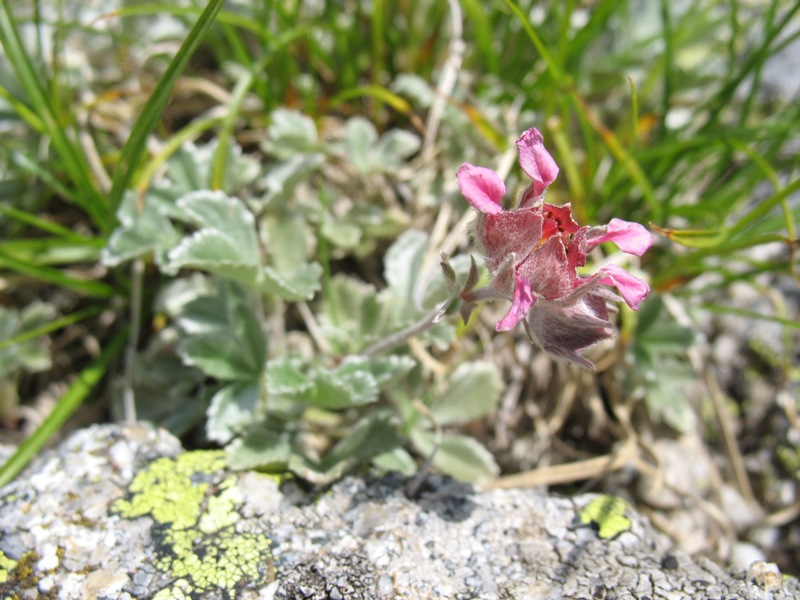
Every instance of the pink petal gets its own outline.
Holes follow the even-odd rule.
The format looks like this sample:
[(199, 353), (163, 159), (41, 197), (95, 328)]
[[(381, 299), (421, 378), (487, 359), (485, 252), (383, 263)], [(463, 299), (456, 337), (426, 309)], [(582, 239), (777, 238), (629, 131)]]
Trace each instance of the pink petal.
[(605, 276), (600, 281), (601, 284), (610, 285), (616, 287), (622, 297), (625, 301), (633, 310), (638, 310), (639, 303), (646, 298), (649, 293), (650, 289), (649, 285), (645, 282), (632, 275), (617, 265), (610, 264), (604, 267), (600, 270)]
[(547, 301), (539, 302), (530, 312), (527, 323), (530, 336), (543, 350), (554, 357), (594, 370), (594, 364), (578, 353), (613, 335), (613, 330), (607, 320), (598, 318), (587, 305), (563, 306)]
[(529, 280), (517, 278), (517, 282), (511, 307), (507, 315), (500, 321), (496, 324), (496, 331), (507, 331), (514, 328), (520, 321), (524, 319), (531, 307), (535, 302), (531, 289)]
[(464, 163), (457, 172), (457, 180), (459, 188), (462, 194), (475, 209), (482, 213), (489, 214), (496, 214), (501, 212), (502, 208), (499, 204), (505, 193), (505, 187), (501, 178), (493, 170)]
[(559, 169), (555, 161), (544, 147), (542, 134), (536, 129), (532, 128), (522, 134), (516, 143), (519, 151), (519, 161), (523, 170), (533, 181), (534, 195), (538, 196), (556, 179)]
[[(610, 241), (616, 244), (625, 253), (641, 256), (647, 251), (652, 244), (652, 236), (648, 230), (640, 224), (626, 221), (620, 219), (614, 218), (609, 223), (605, 229), (605, 233), (587, 240), (590, 248), (595, 246), (600, 243)], [(604, 228), (597, 228), (595, 229), (601, 230)]]

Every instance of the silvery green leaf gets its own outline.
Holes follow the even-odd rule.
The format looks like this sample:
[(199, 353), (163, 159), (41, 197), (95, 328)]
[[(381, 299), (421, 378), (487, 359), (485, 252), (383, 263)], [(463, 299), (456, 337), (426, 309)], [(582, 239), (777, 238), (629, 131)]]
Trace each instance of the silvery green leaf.
[(413, 300), (415, 287), (418, 283), (423, 260), (427, 245), (428, 235), (420, 231), (410, 230), (400, 236), (388, 249), (384, 258), (384, 275), (399, 310), (403, 310), (408, 314), (409, 307), (413, 307)]
[(257, 256), (258, 246), (254, 217), (242, 201), (221, 191), (200, 190), (186, 194), (177, 200), (177, 204), (183, 212), (185, 219), (202, 228), (206, 228), (218, 231), (224, 234), (233, 241), (239, 242), (243, 259), (248, 258), (255, 263), (252, 254)]
[(289, 460), (289, 469), (301, 477), (318, 485), (326, 485), (340, 478), (349, 470), (398, 448), (402, 442), (397, 425), (392, 416), (385, 412), (372, 412), (355, 424), (344, 439), (336, 445), (321, 463), (317, 463), (302, 455), (293, 452)]
[[(488, 481), (499, 475), (499, 468), (490, 452), (474, 438), (463, 435), (445, 434), (433, 460), (433, 466), (439, 471), (461, 481), (470, 482)], [(417, 428), (413, 428), (410, 433), (411, 440), (418, 452), (424, 456), (430, 455), (434, 448), (434, 436), (432, 432)]]
[(261, 289), (285, 299), (294, 301), (303, 300), (310, 300), (320, 288), (320, 279), (322, 275), (322, 267), (317, 263), (306, 263), (298, 265), (293, 271), (287, 273), (280, 273), (274, 268), (269, 266), (265, 267), (262, 274)]
[(402, 442), (398, 429), (398, 425), (392, 415), (385, 411), (375, 411), (360, 419), (352, 428), (347, 436), (335, 446), (325, 458), (323, 462), (324, 467), (329, 469), (340, 463), (354, 464), (367, 462), (379, 455), (399, 447)]
[(210, 333), (190, 337), (181, 341), (179, 351), (185, 363), (200, 369), (210, 377), (222, 380), (253, 380), (259, 376), (263, 363), (245, 351), (238, 340), (234, 337), (223, 333)]
[(213, 295), (214, 289), (209, 278), (204, 274), (197, 272), (187, 277), (174, 278), (164, 283), (158, 291), (154, 304), (154, 310), (164, 313), (172, 318), (176, 318), (184, 311), (184, 307), (190, 302), (200, 297)]
[(448, 388), (431, 405), (431, 411), (437, 422), (443, 425), (465, 423), (488, 415), (496, 406), (503, 388), (503, 383), (500, 371), (494, 363), (486, 361), (461, 363), (450, 376)]
[(698, 385), (697, 377), (689, 365), (673, 359), (663, 359), (658, 362), (658, 367), (650, 370), (646, 386), (645, 401), (651, 416), (655, 419), (660, 419), (681, 433), (688, 433), (696, 428), (697, 416), (691, 402), (692, 392)]
[(397, 76), (391, 86), (392, 91), (414, 99), (416, 104), (424, 108), (430, 107), (436, 99), (436, 93), (428, 81), (417, 75), (404, 73)]
[(225, 449), (228, 466), (235, 470), (244, 470), (261, 469), (275, 471), (281, 471), (285, 470), (291, 454), (291, 444), (288, 434), (275, 432), (264, 428), (250, 430), (244, 435), (233, 440)]
[(354, 248), (358, 245), (362, 238), (361, 228), (356, 224), (346, 219), (338, 219), (324, 212), (320, 233), (329, 241), (339, 248), (348, 249)]
[(340, 367), (334, 370), (320, 369), (316, 375), (316, 392), (311, 400), (317, 406), (330, 409), (341, 409), (368, 404), (374, 402), (378, 399), (379, 387), (373, 375), (366, 369), (364, 365), (343, 363)]
[(299, 361), (286, 357), (270, 360), (267, 365), (266, 381), (267, 389), (270, 395), (293, 396), (308, 393), (314, 386), (314, 381), (301, 370)]
[(141, 198), (134, 192), (127, 191), (117, 214), (120, 224), (111, 234), (105, 247), (102, 251), (101, 260), (107, 266), (116, 266), (130, 259), (152, 252), (156, 255), (157, 261), (161, 261), (164, 253), (178, 242), (178, 234), (167, 217), (159, 210), (157, 201), (149, 194)]
[(237, 287), (222, 285), (216, 296), (198, 298), (186, 304), (183, 311), (176, 319), (176, 325), (184, 333), (177, 347), (186, 364), (198, 367), (208, 375), (219, 379), (255, 381), (260, 377), (266, 363), (267, 342), (261, 323)]
[(355, 117), (348, 120), (346, 127), (346, 140), (348, 156), (353, 165), (362, 173), (366, 173), (372, 170), (374, 166), (373, 155), (373, 147), (378, 138), (377, 133), (372, 123), (363, 117)]
[[(173, 197), (178, 197), (193, 191), (206, 189), (210, 186), (212, 170), (217, 159), (219, 145), (218, 140), (214, 139), (206, 144), (198, 146), (191, 142), (185, 143), (167, 160), (166, 183), (158, 184), (160, 188)], [(223, 192), (234, 193), (255, 180), (261, 172), (261, 166), (258, 160), (247, 154), (243, 154), (242, 148), (233, 141), (227, 147), (226, 168), (221, 182)]]
[(417, 471), (417, 466), (413, 457), (401, 446), (390, 451), (378, 455), (372, 459), (372, 465), (380, 471), (384, 473), (393, 472), (397, 472), (407, 477), (414, 475)]
[(261, 397), (261, 385), (257, 382), (229, 384), (223, 387), (214, 394), (207, 412), (206, 431), (208, 438), (220, 444), (226, 444), (237, 434), (253, 422), (259, 408)]
[[(20, 368), (33, 372), (45, 370), (51, 367), (51, 358), (49, 350), (43, 338), (35, 338), (0, 349), (0, 376), (14, 375)], [(52, 305), (38, 301), (35, 301), (20, 311), (13, 308), (0, 307), (0, 340), (6, 340), (39, 327), (55, 318), (56, 312)]]
[(331, 279), (324, 295), (320, 317), (321, 331), (326, 341), (335, 352), (342, 354), (356, 354), (396, 328), (396, 319), (392, 314), (393, 307), (389, 305), (393, 297), (389, 294), (377, 294), (374, 287), (357, 279), (339, 274)]
[(174, 190), (183, 194), (198, 190), (207, 189), (210, 183), (211, 165), (213, 150), (216, 145), (197, 146), (192, 142), (186, 142), (167, 160), (167, 176)]
[(262, 141), (261, 146), (266, 153), (279, 159), (287, 159), (298, 154), (306, 154), (318, 152), (322, 149), (314, 122), (308, 117), (298, 112), (280, 107), (270, 114), (271, 123), (267, 130), (267, 137)]
[(266, 188), (266, 194), (261, 204), (266, 204), (277, 199), (290, 197), (300, 183), (307, 180), (311, 174), (317, 170), (325, 161), (325, 155), (318, 153), (313, 154), (292, 154), (282, 161), (269, 166), (263, 181)]
[(291, 273), (299, 264), (306, 263), (309, 253), (309, 240), (313, 239), (314, 235), (302, 214), (295, 211), (283, 210), (277, 213), (273, 213), (261, 220), (261, 229), (270, 257), (271, 264), (281, 273)]
[(409, 356), (405, 355), (391, 355), (387, 356), (371, 357), (367, 358), (368, 369), (375, 379), (377, 384), (382, 387), (405, 377), (417, 364), (415, 360)]
[(169, 252), (165, 270), (173, 273), (183, 267), (191, 267), (215, 273), (229, 279), (237, 280), (252, 286), (256, 286), (260, 275), (260, 253), (253, 215), (249, 212), (241, 201), (227, 196), (221, 192), (199, 191), (185, 195), (177, 201), (186, 218), (200, 228), (185, 238)]
[[(249, 154), (244, 154), (242, 148), (234, 142), (228, 146), (228, 155), (226, 164), (227, 168), (224, 175), (222, 183), (222, 189), (230, 193), (236, 193), (244, 187), (252, 183), (258, 178), (261, 173), (262, 168), (258, 159)], [(217, 144), (216, 140), (212, 140), (211, 144)]]
[(374, 168), (381, 171), (390, 171), (403, 165), (408, 158), (419, 150), (421, 142), (418, 136), (408, 131), (402, 130), (390, 130), (383, 135), (374, 147), (372, 155), (372, 160)]
[(420, 138), (413, 133), (401, 130), (390, 130), (378, 139), (377, 133), (372, 123), (361, 117), (354, 117), (349, 120), (346, 127), (346, 137), (347, 153), (352, 163), (358, 171), (365, 174), (375, 172), (389, 172), (401, 166), (408, 157), (416, 152), (420, 146)]

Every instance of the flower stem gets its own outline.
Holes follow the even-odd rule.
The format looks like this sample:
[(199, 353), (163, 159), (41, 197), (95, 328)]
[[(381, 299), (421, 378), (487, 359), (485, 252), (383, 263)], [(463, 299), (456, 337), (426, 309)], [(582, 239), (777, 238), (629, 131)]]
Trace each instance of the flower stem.
[(359, 354), (362, 356), (374, 356), (380, 353), (391, 349), (401, 344), (410, 338), (425, 332), (437, 324), (444, 313), (444, 307), (438, 306), (431, 311), (423, 316), (420, 320), (404, 329), (397, 332), (375, 343), (364, 350)]

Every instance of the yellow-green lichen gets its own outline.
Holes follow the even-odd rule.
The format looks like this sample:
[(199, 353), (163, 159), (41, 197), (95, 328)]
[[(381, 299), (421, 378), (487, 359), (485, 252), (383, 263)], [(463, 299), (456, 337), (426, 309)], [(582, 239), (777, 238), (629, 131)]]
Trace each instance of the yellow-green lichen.
[(632, 523), (625, 515), (627, 504), (620, 496), (602, 495), (596, 498), (581, 511), (580, 516), (581, 522), (585, 524), (594, 523), (598, 528), (598, 536), (603, 539), (612, 539), (621, 533), (631, 529)]
[(194, 591), (192, 586), (186, 579), (179, 579), (167, 588), (163, 589), (153, 596), (153, 600), (190, 600)]
[(16, 567), (18, 563), (9, 557), (7, 557), (0, 549), (0, 583), (4, 583), (7, 582), (11, 573)]
[(199, 595), (217, 588), (231, 592), (246, 584), (263, 585), (267, 578), (267, 565), (270, 561), (270, 539), (261, 534), (237, 532), (235, 526), (241, 519), (238, 510), (243, 500), (236, 476), (221, 474), (225, 461), (223, 452), (205, 451), (186, 453), (176, 458), (164, 458), (154, 461), (147, 469), (136, 476), (129, 488), (129, 497), (116, 501), (113, 510), (127, 519), (148, 515), (163, 527), (153, 528), (156, 551), (153, 562), (157, 568), (174, 579), (169, 588), (159, 591), (155, 598), (186, 598)]
[(35, 571), (35, 566), (41, 557), (36, 551), (29, 551), (21, 556), (17, 561), (13, 560), (0, 551), (0, 573), (4, 574), (0, 582), (0, 597), (5, 598), (7, 597), (16, 598), (18, 597), (17, 591), (36, 589), (39, 582), (39, 577)]
[(225, 464), (224, 452), (219, 451), (199, 451), (185, 453), (176, 458), (165, 457), (154, 461), (147, 469), (136, 476), (129, 487), (129, 492), (133, 493), (131, 500), (121, 499), (114, 504), (114, 511), (127, 518), (149, 515), (160, 524), (171, 523), (173, 528), (180, 529), (195, 525), (200, 517), (201, 505), (210, 484), (202, 479), (201, 475), (208, 475), (223, 468)]

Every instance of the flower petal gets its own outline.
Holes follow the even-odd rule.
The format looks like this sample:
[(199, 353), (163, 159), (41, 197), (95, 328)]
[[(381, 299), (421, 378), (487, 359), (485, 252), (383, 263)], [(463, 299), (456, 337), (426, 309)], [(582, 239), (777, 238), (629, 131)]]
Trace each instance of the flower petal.
[(507, 315), (500, 321), (496, 325), (496, 331), (507, 331), (514, 328), (517, 324), (525, 318), (530, 308), (536, 301), (532, 293), (529, 280), (516, 277), (516, 286), (511, 307)]
[(529, 335), (543, 350), (552, 356), (581, 366), (594, 371), (594, 364), (578, 353), (605, 339), (612, 337), (613, 331), (609, 322), (596, 317), (590, 307), (582, 303), (567, 307), (543, 300), (530, 310), (527, 323)]
[(457, 180), (459, 188), (462, 194), (475, 209), (482, 213), (489, 214), (499, 214), (502, 210), (500, 203), (505, 193), (505, 186), (501, 178), (493, 170), (464, 163), (457, 172)]
[(614, 243), (625, 253), (641, 256), (649, 249), (652, 244), (653, 240), (652, 236), (648, 230), (639, 223), (629, 222), (619, 219), (613, 218), (606, 227), (602, 227), (592, 228), (601, 235), (587, 239), (588, 247), (592, 248), (600, 243), (609, 241)]
[(555, 161), (544, 147), (542, 134), (536, 129), (532, 128), (522, 134), (516, 143), (519, 151), (519, 162), (523, 170), (533, 181), (533, 187), (534, 195), (538, 197), (557, 177), (559, 169)]
[(629, 273), (617, 265), (610, 264), (600, 269), (601, 273), (605, 275), (599, 282), (602, 284), (615, 286), (625, 301), (633, 310), (638, 310), (639, 303), (646, 298), (650, 291), (649, 285), (645, 282)]

